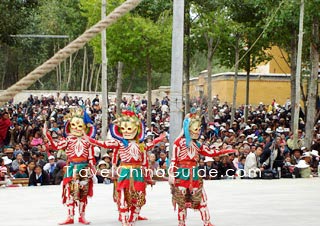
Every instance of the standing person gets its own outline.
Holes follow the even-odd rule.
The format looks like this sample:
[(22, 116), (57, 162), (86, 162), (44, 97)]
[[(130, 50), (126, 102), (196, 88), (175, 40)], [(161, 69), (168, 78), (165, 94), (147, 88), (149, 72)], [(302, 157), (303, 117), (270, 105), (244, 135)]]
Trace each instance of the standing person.
[(8, 112), (4, 112), (1, 116), (0, 114), (0, 149), (2, 148), (5, 142), (8, 130), (11, 125), (11, 120), (10, 122), (9, 114)]
[(169, 174), (169, 183), (171, 184), (172, 196), (174, 207), (178, 206), (178, 218), (179, 226), (185, 226), (185, 222), (187, 214), (187, 208), (195, 209), (200, 211), (202, 221), (204, 226), (214, 226), (210, 221), (210, 214), (207, 205), (207, 198), (203, 185), (202, 179), (198, 174), (198, 167), (197, 163), (199, 154), (204, 156), (213, 157), (223, 154), (235, 152), (232, 150), (219, 151), (212, 150), (207, 146), (198, 142), (198, 138), (200, 137), (201, 125), (201, 118), (196, 114), (188, 114), (184, 120), (183, 125), (183, 132), (175, 141), (173, 147), (173, 152)]
[(68, 215), (66, 220), (59, 225), (74, 224), (74, 209), (76, 205), (79, 206), (79, 223), (84, 224), (91, 224), (85, 218), (85, 212), (87, 204), (87, 196), (91, 197), (93, 194), (93, 182), (89, 172), (87, 171), (95, 172), (95, 161), (93, 151), (93, 146), (83, 137), (83, 133), (89, 136), (95, 136), (95, 129), (90, 118), (85, 111), (79, 108), (73, 108), (65, 118), (67, 122), (65, 126), (65, 131), (67, 135), (66, 139), (55, 141), (53, 140), (49, 132), (44, 127), (44, 132), (50, 142), (51, 147), (56, 150), (65, 149), (68, 163), (66, 172), (63, 181), (63, 203), (68, 207)]
[[(118, 205), (119, 217), (123, 226), (134, 226), (138, 219), (141, 208), (146, 202), (146, 187), (148, 183), (152, 184), (152, 180), (147, 172), (148, 166), (147, 150), (150, 150), (156, 144), (164, 139), (164, 134), (147, 145), (144, 144), (145, 132), (144, 124), (133, 111), (124, 111), (121, 116), (117, 118), (111, 126), (110, 129), (111, 134), (114, 139), (106, 141), (99, 141), (89, 138), (91, 143), (100, 147), (114, 150), (113, 154), (112, 163), (113, 177), (117, 172), (118, 179), (115, 183), (115, 187), (114, 198)], [(117, 164), (121, 161), (120, 165)]]

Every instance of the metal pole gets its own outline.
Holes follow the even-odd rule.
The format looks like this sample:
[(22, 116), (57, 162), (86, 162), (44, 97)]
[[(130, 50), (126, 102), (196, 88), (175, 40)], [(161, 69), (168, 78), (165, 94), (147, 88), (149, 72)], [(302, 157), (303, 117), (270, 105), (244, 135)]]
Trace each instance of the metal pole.
[(301, 68), (302, 51), (303, 41), (303, 34), (304, 6), (304, 0), (301, 0), (300, 9), (299, 31), (298, 49), (297, 58), (296, 80), (295, 95), (296, 99), (294, 109), (294, 122), (293, 126), (294, 140), (294, 149), (299, 147), (298, 146), (298, 135), (299, 123), (299, 119), (300, 105), (299, 107), (300, 99), (300, 94), (301, 96), (300, 88)]
[[(106, 38), (106, 30), (104, 30), (101, 34), (101, 39), (102, 59), (102, 85), (101, 83), (102, 89), (102, 134), (102, 139), (105, 140), (107, 139), (108, 119), (108, 108), (107, 81), (107, 59)], [(106, 18), (106, 0), (102, 0), (101, 15), (102, 19)], [(103, 154), (103, 152), (100, 153)]]
[(170, 158), (172, 155), (172, 149), (173, 143), (180, 133), (182, 126), (182, 117), (183, 113), (182, 104), (182, 98), (183, 76), (183, 64), (184, 30), (184, 0), (174, 0), (173, 15), (173, 23), (172, 46), (171, 83), (170, 98)]

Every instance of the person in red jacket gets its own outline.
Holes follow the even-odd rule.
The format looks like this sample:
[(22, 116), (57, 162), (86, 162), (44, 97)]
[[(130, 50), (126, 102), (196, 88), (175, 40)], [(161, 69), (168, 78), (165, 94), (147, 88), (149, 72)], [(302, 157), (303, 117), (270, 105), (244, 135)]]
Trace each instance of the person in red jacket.
[(9, 114), (6, 112), (5, 111), (1, 117), (0, 115), (0, 148), (4, 145), (4, 141), (5, 141), (7, 135), (8, 129), (11, 125), (11, 120), (10, 122)]

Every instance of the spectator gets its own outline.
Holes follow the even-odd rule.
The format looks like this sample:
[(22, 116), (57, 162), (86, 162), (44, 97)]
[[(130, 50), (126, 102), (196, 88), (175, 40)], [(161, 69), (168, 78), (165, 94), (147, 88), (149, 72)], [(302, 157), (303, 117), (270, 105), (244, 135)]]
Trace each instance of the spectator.
[(26, 172), (29, 178), (31, 175), (34, 171), (36, 164), (34, 161), (30, 161), (28, 164), (26, 171)]
[(9, 113), (7, 112), (2, 113), (4, 114), (0, 114), (0, 149), (5, 145), (5, 141), (7, 137), (7, 134), (9, 127), (10, 129), (11, 123), (9, 116)]
[(28, 178), (27, 172), (26, 174), (27, 166), (25, 164), (21, 164), (19, 167), (19, 171), (14, 175), (14, 178)]
[(56, 166), (55, 157), (53, 156), (49, 156), (48, 160), (50, 161), (44, 165), (43, 169), (49, 176), (50, 180), (50, 184), (54, 184), (54, 179), (55, 181), (54, 174), (53, 176)]
[(264, 169), (264, 168), (260, 166), (260, 162), (259, 159), (260, 157), (263, 152), (263, 150), (261, 146), (258, 146), (254, 152), (250, 152), (245, 161), (244, 169), (247, 178), (257, 178), (261, 177), (261, 173)]
[(44, 171), (40, 165), (36, 165), (34, 171), (31, 175), (29, 179), (29, 186), (38, 186), (49, 185), (49, 175)]
[[(97, 168), (97, 172), (96, 176), (98, 180), (98, 183), (110, 184), (111, 182), (111, 181), (107, 176), (106, 178), (107, 174), (106, 176), (107, 172), (107, 169), (110, 168), (106, 162), (102, 160), (101, 160), (98, 165)], [(109, 176), (111, 176), (110, 174)]]
[(13, 158), (16, 158), (18, 154), (22, 154), (23, 156), (24, 153), (21, 149), (19, 144), (16, 144), (15, 147), (13, 154)]
[(15, 172), (19, 170), (19, 166), (22, 164), (25, 164), (25, 162), (24, 162), (22, 154), (21, 153), (17, 155), (16, 158), (12, 163), (12, 170)]

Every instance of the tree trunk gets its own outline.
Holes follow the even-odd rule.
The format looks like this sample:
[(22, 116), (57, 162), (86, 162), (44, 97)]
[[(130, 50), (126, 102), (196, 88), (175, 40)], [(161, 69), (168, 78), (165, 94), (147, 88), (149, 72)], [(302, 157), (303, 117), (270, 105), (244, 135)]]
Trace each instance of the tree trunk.
[(188, 114), (190, 111), (190, 66), (191, 50), (190, 31), (191, 27), (190, 14), (190, 2), (189, 0), (186, 2), (185, 13), (185, 31), (186, 41), (186, 45), (185, 68), (185, 114)]
[(316, 119), (316, 110), (317, 92), (318, 80), (319, 58), (319, 50), (318, 52), (319, 44), (319, 21), (317, 16), (316, 15), (313, 19), (312, 30), (311, 47), (310, 45), (311, 51), (310, 49), (311, 56), (312, 68), (309, 86), (308, 97), (308, 110), (307, 114), (308, 116), (306, 120), (306, 128), (305, 130), (306, 134), (305, 139), (305, 143), (304, 145), (310, 150), (312, 143), (313, 139), (314, 127)]
[(73, 61), (72, 60), (72, 53), (69, 58), (69, 63), (68, 76), (66, 86), (66, 90), (70, 89), (69, 88), (69, 85), (71, 80), (72, 70)]
[(93, 65), (94, 64), (89, 65), (89, 58), (87, 55), (87, 62), (86, 66), (87, 66), (86, 70), (85, 81), (84, 91), (88, 91), (88, 82), (90, 74), (89, 72), (91, 67), (92, 69)]
[(117, 80), (116, 97), (116, 104), (117, 114), (119, 114), (120, 116), (121, 111), (120, 107), (122, 100), (122, 87), (123, 71), (123, 62), (120, 62), (119, 60), (118, 65), (118, 73)]
[(294, 108), (296, 101), (295, 91), (296, 89), (296, 79), (297, 59), (297, 32), (294, 28), (292, 31), (291, 48), (291, 60), (290, 58), (291, 64), (291, 82), (290, 80), (291, 88), (291, 127), (291, 131), (293, 131), (293, 120), (295, 115), (294, 114)]
[(131, 78), (129, 84), (127, 88), (127, 91), (125, 92), (129, 93), (131, 90), (133, 83), (134, 77), (134, 73), (131, 73)]
[(84, 47), (84, 51), (83, 66), (82, 76), (81, 83), (81, 91), (84, 91), (84, 86), (86, 71), (87, 56), (87, 52), (86, 47)]
[[(92, 64), (92, 65), (90, 78), (88, 88), (89, 92), (93, 91), (92, 90), (92, 83), (94, 75), (95, 69), (96, 67), (94, 63)], [(94, 60), (92, 61), (94, 62)]]
[(4, 84), (5, 82), (6, 73), (7, 69), (7, 65), (9, 57), (9, 47), (7, 45), (3, 45), (4, 50), (5, 49), (4, 53), (5, 52), (4, 56), (5, 60), (4, 61), (4, 66), (3, 75), (1, 83), (2, 90), (6, 89), (5, 88)]
[(95, 92), (99, 91), (98, 90), (98, 87), (100, 75), (102, 66), (102, 64), (100, 64), (99, 67), (96, 77)]
[[(246, 101), (245, 106), (244, 119), (246, 123), (248, 119), (249, 108), (249, 104), (250, 98), (249, 99), (250, 93), (250, 74), (251, 64), (250, 57), (251, 59), (251, 55), (249, 52), (247, 55), (246, 76)], [(247, 48), (250, 49), (250, 46)]]
[(208, 49), (207, 58), (207, 71), (208, 75), (207, 80), (208, 85), (207, 89), (208, 109), (208, 120), (210, 123), (213, 119), (212, 114), (212, 107), (213, 109), (212, 102), (212, 84), (211, 79), (212, 71), (212, 67), (213, 49), (213, 39), (211, 36), (208, 40), (207, 44)]
[(151, 128), (151, 117), (152, 99), (152, 69), (150, 59), (148, 54), (147, 56), (147, 87), (148, 91), (147, 102), (147, 127), (150, 128)]
[(238, 82), (238, 76), (239, 58), (239, 36), (240, 35), (236, 34), (236, 38), (235, 55), (235, 69), (234, 82), (233, 99), (232, 105), (231, 118), (231, 126), (235, 119), (236, 103), (237, 88)]

